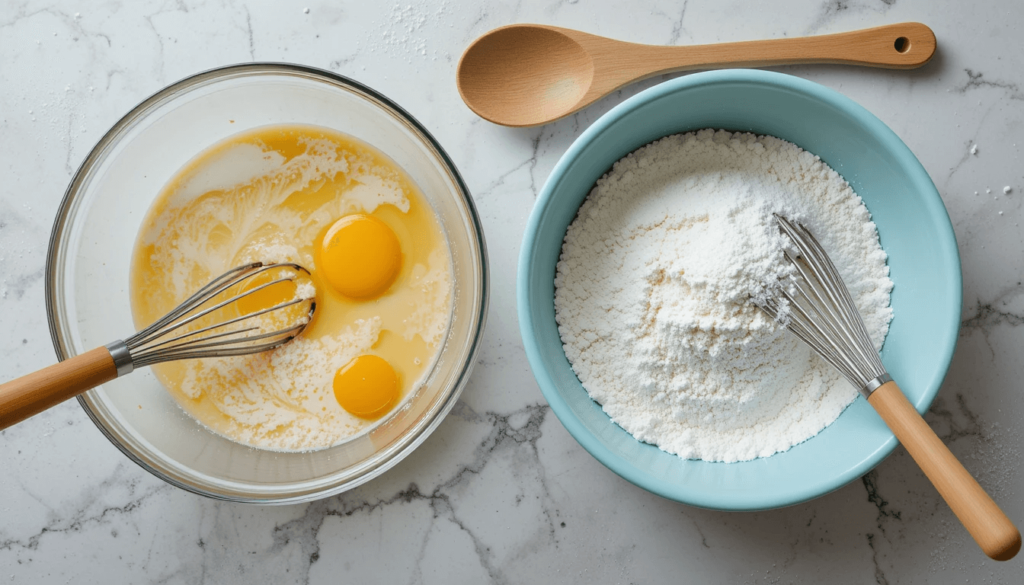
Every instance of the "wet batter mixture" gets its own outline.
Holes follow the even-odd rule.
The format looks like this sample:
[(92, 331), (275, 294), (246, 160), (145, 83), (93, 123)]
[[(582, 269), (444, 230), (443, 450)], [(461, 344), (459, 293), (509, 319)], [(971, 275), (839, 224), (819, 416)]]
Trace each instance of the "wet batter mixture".
[(152, 206), (138, 236), (132, 262), (131, 297), (135, 326), (142, 328), (163, 315), (212, 278), (237, 265), (255, 261), (297, 263), (309, 269), (317, 290), (315, 319), (298, 339), (276, 350), (252, 356), (181, 361), (153, 366), (157, 376), (186, 412), (217, 433), (246, 445), (277, 450), (308, 450), (331, 446), (366, 431), (393, 411), (423, 382), (440, 350), (448, 328), (451, 299), (451, 258), (441, 227), (429, 203), (399, 167), (371, 146), (326, 128), (303, 126), (272, 126), (245, 132), (215, 145), (186, 165), (167, 185)]

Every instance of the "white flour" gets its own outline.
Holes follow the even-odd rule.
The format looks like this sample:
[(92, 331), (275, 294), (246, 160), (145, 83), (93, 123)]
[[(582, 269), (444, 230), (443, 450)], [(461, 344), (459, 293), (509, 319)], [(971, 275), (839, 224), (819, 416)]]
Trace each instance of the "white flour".
[(775, 211), (807, 225), (829, 253), (849, 287), (876, 347), (881, 347), (892, 315), (888, 300), (892, 285), (874, 224), (860, 198), (838, 174), (813, 155), (788, 142), (771, 137), (707, 130), (661, 139), (621, 159), (598, 182), (567, 231), (555, 280), (556, 318), (567, 358), (585, 388), (615, 422), (639, 439), (686, 458), (731, 462), (770, 456), (814, 436), (833, 421), (857, 395), (856, 390), (785, 329), (762, 314), (747, 300), (790, 270), (782, 260), (784, 242), (771, 218)]

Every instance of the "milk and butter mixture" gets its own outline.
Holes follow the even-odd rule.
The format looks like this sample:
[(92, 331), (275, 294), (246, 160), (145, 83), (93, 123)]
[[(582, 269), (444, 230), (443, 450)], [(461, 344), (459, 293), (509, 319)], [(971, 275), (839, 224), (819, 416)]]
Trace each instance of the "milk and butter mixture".
[(874, 223), (864, 204), (846, 181), (817, 157), (788, 142), (773, 137), (705, 130), (661, 139), (622, 158), (595, 186), (566, 233), (555, 281), (555, 314), (567, 358), (585, 389), (617, 424), (639, 439), (686, 458), (731, 462), (771, 456), (813, 436), (834, 421), (859, 392), (780, 324), (767, 317), (749, 301), (793, 271), (782, 255), (787, 243), (772, 218), (775, 212), (807, 226), (824, 247), (848, 286), (876, 348), (880, 348), (893, 315), (888, 300), (893, 286)]
[(131, 298), (135, 324), (141, 328), (156, 320), (214, 277), (235, 266), (254, 261), (297, 263), (310, 270), (316, 289), (316, 314), (304, 333), (290, 343), (270, 352), (248, 356), (180, 361), (153, 366), (158, 377), (185, 410), (215, 432), (247, 445), (278, 450), (307, 450), (331, 446), (368, 429), (400, 405), (417, 388), (431, 368), (447, 333), (451, 300), (451, 259), (441, 226), (423, 195), (394, 163), (368, 145), (323, 127), (277, 126), (247, 131), (212, 147), (191, 161), (168, 183), (151, 208), (139, 234), (132, 261)]

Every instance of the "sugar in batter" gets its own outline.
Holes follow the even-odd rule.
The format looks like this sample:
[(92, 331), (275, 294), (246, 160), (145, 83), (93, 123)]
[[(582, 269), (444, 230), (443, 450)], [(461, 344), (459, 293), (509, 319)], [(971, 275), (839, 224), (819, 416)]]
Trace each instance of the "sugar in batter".
[(331, 446), (367, 430), (391, 412), (417, 388), (434, 363), (448, 328), (451, 298), (451, 260), (442, 229), (428, 202), (398, 166), (370, 146), (319, 126), (265, 127), (235, 136), (203, 152), (172, 179), (153, 205), (138, 237), (132, 263), (131, 301), (137, 327), (154, 321), (212, 278), (235, 266), (252, 261), (295, 262), (309, 269), (318, 292), (315, 318), (300, 338), (276, 350), (252, 356), (182, 361), (153, 366), (159, 378), (185, 410), (216, 433), (252, 446), (281, 450), (307, 450)]

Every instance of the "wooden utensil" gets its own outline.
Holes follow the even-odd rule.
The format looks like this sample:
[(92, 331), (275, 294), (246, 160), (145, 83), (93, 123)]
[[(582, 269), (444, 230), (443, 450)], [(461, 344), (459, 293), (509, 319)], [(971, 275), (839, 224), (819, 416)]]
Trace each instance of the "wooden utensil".
[[(312, 318), (316, 307), (315, 298), (296, 295), (293, 299), (276, 300), (259, 310), (241, 309), (239, 303), (277, 285), (296, 282), (301, 275), (309, 275), (305, 268), (293, 263), (266, 264), (256, 262), (234, 268), (213, 280), (157, 321), (127, 339), (116, 341), (0, 385), (0, 431), (79, 394), (141, 367), (174, 360), (246, 355), (273, 349), (289, 342), (304, 330)], [(304, 304), (297, 313), (287, 308)]]
[(991, 558), (1002, 561), (1012, 559), (1021, 548), (1021, 535), (1014, 525), (935, 433), (905, 396), (895, 382), (889, 381), (871, 393), (868, 400), (931, 482), (984, 552)]
[(793, 278), (765, 298), (751, 300), (774, 319), (778, 320), (858, 389), (906, 449), (986, 555), (995, 560), (1004, 561), (1013, 558), (1021, 548), (1021, 535), (1013, 523), (936, 435), (889, 375), (867, 332), (861, 316), (843, 280), (828, 255), (811, 233), (803, 226), (776, 214), (779, 227), (795, 246), (797, 253), (785, 252), (785, 257), (795, 270)]
[(909, 22), (849, 32), (818, 36), (690, 46), (659, 46), (628, 43), (569, 29), (543, 25), (519, 24), (494, 29), (475, 40), (462, 55), (457, 72), (457, 84), (463, 100), (478, 115), (497, 124), (520, 127), (544, 124), (576, 112), (611, 92), (631, 83), (664, 73), (713, 68), (759, 67), (799, 64), (844, 64), (899, 69), (916, 68), (928, 62), (935, 52), (936, 40), (930, 28), (920, 23)]

